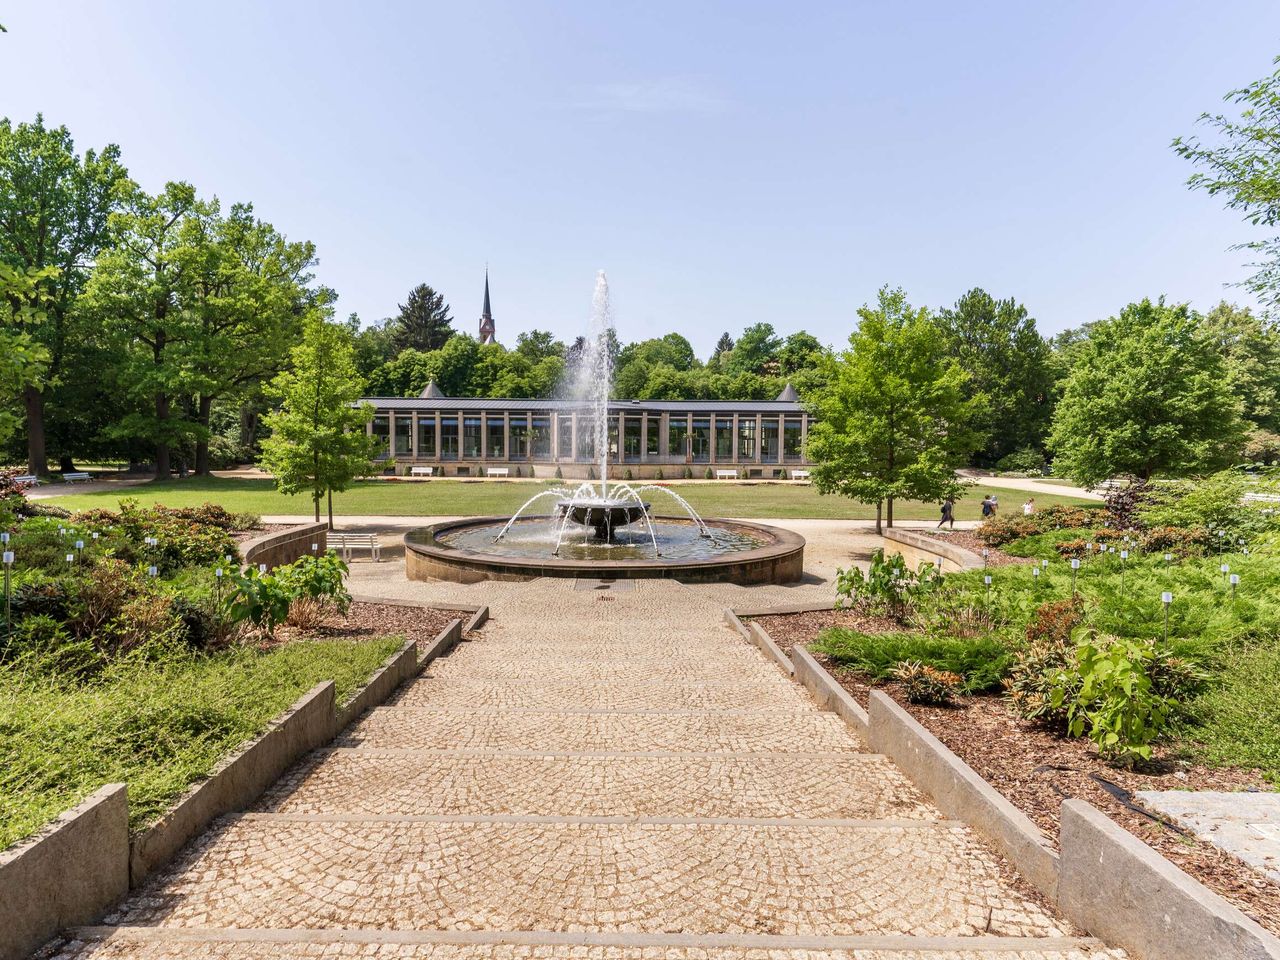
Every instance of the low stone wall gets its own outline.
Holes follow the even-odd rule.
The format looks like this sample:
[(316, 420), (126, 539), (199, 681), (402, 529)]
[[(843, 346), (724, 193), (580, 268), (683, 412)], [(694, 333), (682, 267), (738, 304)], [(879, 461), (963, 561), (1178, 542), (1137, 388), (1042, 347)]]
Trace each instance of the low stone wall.
[(242, 562), (247, 566), (266, 565), (269, 569), (291, 563), (313, 552), (313, 545), (318, 553), (324, 553), (327, 548), (327, 524), (322, 522), (299, 525), (246, 541), (239, 546)]
[(107, 784), (61, 817), (37, 837), (0, 855), (0, 960), (24, 960), (30, 953), (65, 927), (91, 923), (129, 890), (129, 842), (127, 792), (125, 784)]
[(864, 737), (868, 738), (869, 720), (867, 712), (852, 696), (831, 677), (803, 646), (792, 647), (791, 658), (794, 668), (794, 679), (807, 689), (819, 707), (835, 713)]
[(936, 538), (911, 531), (892, 528), (886, 528), (883, 533), (886, 553), (900, 552), (913, 570), (924, 564), (937, 567), (941, 561), (942, 573), (960, 572), (983, 567), (982, 558), (972, 552)]

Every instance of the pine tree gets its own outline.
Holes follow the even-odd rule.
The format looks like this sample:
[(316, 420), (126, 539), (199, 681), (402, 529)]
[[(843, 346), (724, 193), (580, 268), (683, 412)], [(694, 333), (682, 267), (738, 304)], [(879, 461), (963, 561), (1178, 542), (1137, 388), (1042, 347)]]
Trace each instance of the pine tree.
[(399, 314), (389, 322), (392, 349), (396, 354), (407, 349), (414, 349), (424, 352), (441, 348), (453, 334), (449, 305), (445, 303), (442, 295), (426, 284), (420, 284), (410, 291), (407, 301), (399, 306)]
[(273, 379), (267, 394), (280, 402), (280, 409), (263, 417), (272, 434), (263, 443), (262, 467), (272, 474), (277, 489), (286, 494), (310, 491), (317, 522), (320, 518), (320, 501), (327, 496), (329, 529), (333, 528), (332, 492), (345, 490), (354, 479), (373, 474), (380, 441), (366, 434), (365, 427), (373, 414), (372, 404), (358, 404), (363, 387), (356, 371), (352, 335), (346, 327), (329, 322), (316, 311), (306, 320), (303, 342), (292, 350), (292, 367)]

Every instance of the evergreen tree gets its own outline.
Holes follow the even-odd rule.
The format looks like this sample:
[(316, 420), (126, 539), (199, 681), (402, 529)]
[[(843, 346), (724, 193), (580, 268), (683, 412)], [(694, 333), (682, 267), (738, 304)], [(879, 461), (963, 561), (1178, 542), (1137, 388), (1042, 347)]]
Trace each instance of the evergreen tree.
[(329, 322), (319, 310), (313, 310), (305, 320), (303, 341), (291, 350), (292, 367), (274, 378), (267, 392), (280, 403), (280, 408), (262, 418), (272, 434), (263, 442), (262, 467), (272, 474), (277, 489), (286, 494), (310, 492), (316, 520), (320, 520), (320, 501), (327, 497), (329, 529), (333, 529), (332, 493), (346, 490), (353, 480), (374, 473), (380, 440), (366, 434), (366, 426), (373, 414), (372, 404), (358, 404), (364, 387), (356, 372), (352, 336), (346, 327)]
[(449, 305), (445, 303), (442, 295), (426, 284), (420, 284), (410, 291), (406, 303), (399, 305), (399, 314), (388, 322), (391, 346), (394, 354), (406, 349), (415, 349), (424, 352), (441, 348), (453, 334)]
[(880, 291), (877, 306), (859, 308), (860, 326), (849, 339), (850, 347), (834, 362), (828, 387), (813, 400), (817, 421), (809, 430), (807, 455), (816, 463), (813, 481), (821, 493), (837, 493), (877, 507), (876, 531), (881, 532), (882, 506), (889, 526), (893, 526), (893, 506), (898, 498), (939, 502), (959, 489), (954, 472), (981, 443), (984, 437), (971, 426), (982, 397), (966, 397), (968, 374), (949, 354), (938, 323), (925, 308), (915, 309), (908, 304), (903, 291), (884, 288)]

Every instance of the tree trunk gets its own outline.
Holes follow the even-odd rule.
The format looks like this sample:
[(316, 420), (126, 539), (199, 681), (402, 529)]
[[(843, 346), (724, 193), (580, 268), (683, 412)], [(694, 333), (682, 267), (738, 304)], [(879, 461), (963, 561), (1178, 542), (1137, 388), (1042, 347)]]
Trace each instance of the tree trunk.
[(318, 523), (320, 520), (320, 504), (322, 495), (320, 491), (316, 491), (313, 495), (314, 521)]
[(878, 500), (876, 507), (875, 530), (877, 535), (881, 535), (883, 533), (882, 520), (882, 512), (883, 502)]
[(250, 403), (246, 402), (241, 405), (240, 412), (240, 445), (249, 449), (255, 445), (258, 422), (258, 414), (256, 408)]
[(59, 459), (59, 469), (63, 474), (75, 472), (75, 465), (71, 455), (63, 453)]
[(39, 476), (48, 474), (44, 414), (44, 400), (43, 393), (33, 385), (24, 386), (23, 393), (25, 406), (28, 441), (28, 473)]
[(333, 512), (332, 490), (327, 490), (328, 518), (328, 530), (334, 530)]
[[(161, 439), (156, 444), (156, 479), (165, 480), (169, 479), (171, 470), (170, 447), (166, 440)], [(158, 392), (155, 400), (156, 416), (162, 438), (166, 429), (170, 410), (170, 400), (167, 393)]]
[(203, 428), (204, 434), (201, 438), (197, 440), (195, 454), (195, 474), (199, 476), (207, 476), (209, 472), (209, 442), (208, 431), (210, 420), (212, 397), (201, 394), (198, 400), (197, 422)]
[(894, 506), (894, 498), (890, 496), (887, 500), (887, 526), (892, 529), (893, 525), (894, 513), (893, 514)]

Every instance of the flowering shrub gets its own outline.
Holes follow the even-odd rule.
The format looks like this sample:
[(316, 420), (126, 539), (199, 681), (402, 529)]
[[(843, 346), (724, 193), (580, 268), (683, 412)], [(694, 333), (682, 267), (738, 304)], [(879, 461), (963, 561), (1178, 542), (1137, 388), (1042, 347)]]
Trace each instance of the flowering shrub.
[(989, 547), (999, 547), (1016, 540), (1058, 530), (1085, 528), (1098, 524), (1101, 518), (1099, 510), (1065, 505), (1055, 505), (1030, 515), (1018, 514), (988, 518), (976, 531), (976, 535)]
[(908, 701), (915, 704), (942, 705), (951, 703), (959, 692), (963, 681), (962, 677), (955, 673), (938, 669), (918, 661), (904, 661), (895, 668), (893, 675), (903, 686)]

